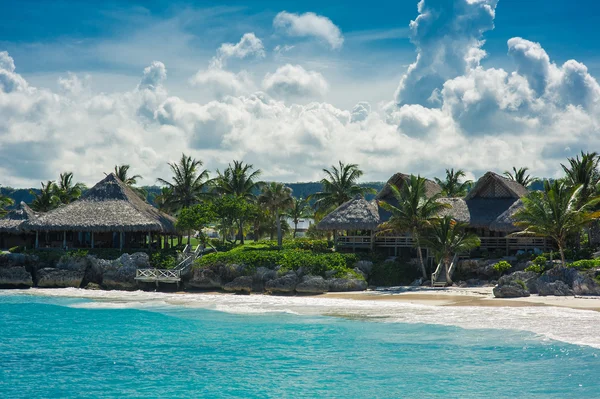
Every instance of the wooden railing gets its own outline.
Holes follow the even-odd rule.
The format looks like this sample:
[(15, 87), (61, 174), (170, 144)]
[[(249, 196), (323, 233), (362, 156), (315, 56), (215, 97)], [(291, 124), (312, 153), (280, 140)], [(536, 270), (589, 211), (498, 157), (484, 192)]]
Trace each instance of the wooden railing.
[(520, 249), (524, 250), (535, 249), (545, 249), (551, 247), (551, 244), (545, 238), (535, 237), (480, 237), (481, 243), (480, 248), (485, 249), (496, 249), (503, 250)]
[(406, 248), (414, 246), (414, 240), (409, 236), (375, 236), (375, 245), (383, 247), (404, 247)]
[(181, 270), (177, 270), (173, 269), (169, 270), (165, 269), (137, 269), (135, 280), (158, 282), (179, 282), (181, 279)]
[(370, 246), (372, 240), (370, 236), (338, 236), (337, 239), (337, 244), (344, 246), (358, 246), (356, 247), (365, 246)]

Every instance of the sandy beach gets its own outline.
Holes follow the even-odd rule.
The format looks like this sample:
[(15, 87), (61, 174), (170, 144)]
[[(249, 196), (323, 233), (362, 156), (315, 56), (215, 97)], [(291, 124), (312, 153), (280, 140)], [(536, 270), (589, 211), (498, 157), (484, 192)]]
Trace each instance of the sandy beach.
[(342, 299), (381, 301), (394, 301), (421, 305), (438, 306), (520, 307), (543, 306), (550, 306), (589, 310), (600, 311), (600, 296), (564, 296), (566, 297), (532, 295), (524, 298), (495, 298), (492, 293), (493, 287), (479, 287), (459, 288), (455, 287), (441, 288), (415, 287), (394, 287), (390, 288), (357, 292), (335, 293), (329, 293), (322, 295), (322, 297)]

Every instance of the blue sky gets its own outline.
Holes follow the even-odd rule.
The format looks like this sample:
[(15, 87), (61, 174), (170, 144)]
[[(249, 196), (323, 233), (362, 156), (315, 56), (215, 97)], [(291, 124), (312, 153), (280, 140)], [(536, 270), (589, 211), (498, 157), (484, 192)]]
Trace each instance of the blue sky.
[[(600, 3), (588, 1), (496, 0), (426, 0), (419, 28), (408, 25), (419, 16), (416, 0), (385, 2), (311, 1), (217, 1), (209, 2), (143, 1), (19, 1), (3, 1), (0, 17), (0, 48), (17, 68), (9, 71), (10, 86), (0, 87), (0, 116), (8, 116), (0, 126), (0, 159), (13, 166), (4, 166), (5, 184), (28, 185), (53, 176), (66, 169), (78, 169), (82, 179), (91, 184), (115, 163), (136, 163), (147, 184), (166, 173), (166, 163), (184, 151), (203, 159), (208, 169), (221, 168), (234, 158), (244, 158), (265, 170), (266, 177), (286, 181), (319, 179), (319, 170), (338, 158), (361, 163), (368, 179), (385, 179), (396, 170), (439, 176), (446, 167), (462, 167), (475, 177), (490, 169), (502, 171), (520, 162), (542, 176), (558, 174), (560, 161), (594, 144), (588, 138), (598, 136), (599, 93), (595, 92), (600, 69), (597, 38)], [(25, 149), (59, 147), (53, 155)], [(439, 149), (427, 157), (413, 155), (433, 146)], [(474, 145), (473, 153), (463, 154), (465, 142)], [(579, 63), (562, 64), (573, 59)]]

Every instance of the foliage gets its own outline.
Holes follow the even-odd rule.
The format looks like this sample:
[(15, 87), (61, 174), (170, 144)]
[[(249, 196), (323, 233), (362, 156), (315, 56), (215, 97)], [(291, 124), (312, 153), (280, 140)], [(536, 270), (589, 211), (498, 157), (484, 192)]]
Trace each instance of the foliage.
[(534, 272), (539, 274), (544, 272), (546, 268), (548, 262), (546, 257), (540, 255), (533, 260), (531, 265), (525, 269), (525, 271)]
[(321, 213), (325, 214), (358, 195), (364, 195), (369, 193), (376, 194), (375, 190), (369, 187), (365, 187), (358, 184), (358, 179), (364, 174), (357, 164), (345, 164), (340, 161), (338, 166), (332, 165), (331, 170), (323, 169), (326, 177), (321, 180), (322, 191), (312, 194), (308, 199), (314, 201), (314, 207)]
[[(461, 169), (458, 169), (455, 173), (454, 169), (446, 169), (446, 179), (443, 181), (437, 178), (433, 178), (442, 189), (443, 196), (450, 197), (464, 197), (473, 183), (471, 180), (464, 180), (466, 176), (465, 172)], [(462, 182), (459, 180), (463, 180)]]
[[(261, 192), (258, 198), (258, 203), (266, 207), (271, 217), (272, 222), (275, 222), (276, 226), (278, 242), (281, 242), (282, 238), (281, 229), (281, 214), (292, 207), (294, 203), (291, 189), (280, 183), (273, 182), (269, 183), (261, 184)], [(270, 238), (273, 239), (274, 232), (272, 228), (271, 231)]]
[(501, 261), (493, 265), (493, 269), (500, 273), (501, 274), (503, 274), (509, 270), (512, 266), (509, 262), (505, 261)]
[(42, 181), (41, 185), (41, 189), (39, 193), (32, 190), (30, 191), (34, 198), (31, 204), (31, 208), (35, 211), (42, 212), (46, 212), (56, 208), (60, 205), (61, 201), (60, 197), (57, 194), (57, 189), (56, 185), (54, 181), (48, 181), (44, 184)]
[(204, 203), (195, 205), (181, 210), (178, 216), (176, 224), (177, 229), (185, 231), (195, 230), (199, 231), (217, 218), (212, 202), (204, 202)]
[(243, 220), (252, 215), (255, 209), (252, 204), (248, 202), (245, 198), (231, 194), (227, 194), (213, 199), (213, 210), (219, 223), (218, 227), (225, 242), (226, 237), (230, 236), (232, 231), (236, 226), (240, 227)]
[(11, 253), (22, 253), (24, 251), (24, 247), (20, 246), (14, 246), (16, 247), (12, 247), (7, 250)]
[(158, 182), (166, 186), (170, 191), (161, 192), (162, 195), (169, 193), (169, 197), (162, 198), (163, 206), (175, 210), (189, 207), (197, 203), (202, 198), (208, 196), (207, 189), (210, 182), (208, 170), (201, 170), (203, 162), (195, 159), (182, 153), (179, 163), (168, 163), (173, 175), (171, 181), (159, 178)]
[(600, 201), (598, 197), (589, 199), (581, 205), (580, 197), (582, 186), (573, 189), (562, 182), (556, 181), (551, 183), (546, 181), (543, 192), (533, 192), (523, 199), (523, 207), (514, 216), (517, 226), (524, 228), (526, 230), (514, 234), (523, 235), (533, 235), (549, 237), (555, 240), (558, 246), (563, 266), (566, 264), (564, 251), (568, 237), (580, 230), (582, 226), (599, 215), (588, 210)]
[(450, 206), (438, 201), (442, 194), (436, 194), (427, 199), (426, 192), (426, 180), (419, 176), (411, 175), (409, 180), (404, 182), (400, 191), (396, 186), (391, 185), (390, 188), (399, 205), (395, 206), (380, 200), (379, 204), (382, 208), (391, 213), (390, 219), (380, 225), (380, 232), (390, 232), (403, 233), (410, 232), (415, 241), (415, 245), (418, 253), (423, 277), (427, 279), (427, 273), (422, 257), (420, 236), (426, 229), (430, 227), (433, 221), (437, 219), (440, 212)]
[(147, 195), (148, 195), (147, 191), (143, 188), (139, 187), (134, 187), (137, 183), (137, 179), (142, 179), (142, 175), (134, 175), (132, 176), (128, 175), (129, 170), (131, 165), (123, 164), (125, 165), (115, 165), (114, 169), (114, 173), (116, 177), (136, 192), (142, 199), (146, 199)]
[(78, 249), (74, 250), (66, 251), (64, 256), (63, 257), (63, 258), (67, 258), (78, 259), (85, 258), (89, 253), (87, 250), (83, 249)]
[(286, 213), (286, 214), (292, 221), (294, 223), (293, 238), (296, 238), (297, 232), (297, 226), (301, 219), (305, 218), (309, 218), (313, 216), (313, 214), (308, 201), (301, 198), (298, 199), (294, 198), (291, 206)]
[(178, 263), (176, 253), (176, 252), (171, 250), (169, 251), (159, 251), (152, 254), (150, 258), (150, 263), (154, 268), (163, 269), (172, 269), (176, 267)]
[(521, 279), (516, 279), (514, 282), (522, 288), (522, 289), (527, 290), (527, 287), (524, 281), (520, 280)]
[(58, 184), (54, 186), (55, 194), (59, 199), (61, 203), (68, 204), (73, 201), (79, 198), (82, 194), (82, 193), (86, 188), (83, 183), (77, 183), (73, 184), (73, 172), (64, 172), (60, 174)]
[(566, 175), (566, 182), (569, 187), (581, 187), (580, 200), (581, 202), (585, 202), (597, 191), (597, 187), (600, 182), (600, 172), (598, 169), (600, 158), (596, 152), (588, 153), (581, 151), (581, 160), (578, 155), (576, 158), (568, 158), (569, 166), (561, 165)]
[(572, 268), (574, 268), (578, 270), (587, 270), (591, 269), (600, 268), (600, 259), (585, 259), (577, 261), (571, 263), (567, 265), (567, 267)]
[(7, 212), (6, 208), (13, 205), (14, 204), (14, 200), (8, 196), (3, 194), (4, 193), (0, 193), (0, 217), (6, 215), (8, 211)]
[(513, 167), (513, 172), (505, 171), (504, 174), (508, 179), (516, 182), (520, 184), (525, 187), (530, 186), (536, 179), (527, 174), (529, 168), (525, 167), (519, 168)]
[(234, 160), (232, 166), (231, 162), (222, 174), (218, 169), (217, 172), (218, 176), (215, 181), (214, 191), (222, 195), (232, 195), (244, 198), (251, 201), (255, 200), (254, 190), (258, 188), (259, 184), (258, 179), (263, 172), (259, 169), (252, 171), (254, 167), (250, 164), (245, 164), (241, 161)]
[(373, 268), (370, 277), (369, 283), (378, 286), (390, 286), (409, 285), (416, 279), (420, 277), (420, 273), (419, 269), (411, 265), (409, 265), (398, 260), (393, 261), (386, 261), (374, 262)]
[(328, 234), (326, 231), (320, 230), (316, 228), (316, 224), (311, 224), (307, 230), (306, 235), (307, 238), (315, 240), (322, 239), (326, 239), (328, 238)]

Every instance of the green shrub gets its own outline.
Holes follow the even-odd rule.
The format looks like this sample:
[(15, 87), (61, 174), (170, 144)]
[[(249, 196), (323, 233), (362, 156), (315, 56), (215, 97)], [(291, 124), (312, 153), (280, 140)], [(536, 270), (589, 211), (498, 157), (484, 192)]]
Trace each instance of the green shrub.
[(525, 269), (525, 271), (538, 273), (543, 273), (545, 270), (547, 266), (547, 258), (541, 255), (537, 257), (533, 260), (531, 265)]
[(163, 269), (172, 269), (176, 267), (178, 263), (176, 253), (173, 251), (160, 251), (152, 254), (150, 258), (150, 263), (154, 268)]
[(509, 270), (512, 267), (510, 263), (506, 261), (501, 261), (493, 265), (494, 270), (495, 270), (501, 274), (503, 274)]
[(522, 287), (525, 290), (527, 290), (527, 286), (526, 286), (525, 282), (519, 279), (515, 280), (515, 283)]
[(600, 268), (600, 259), (585, 259), (583, 260), (579, 260), (566, 265), (568, 266), (566, 267), (573, 268), (574, 268), (578, 270), (587, 270), (595, 268)]
[(16, 246), (9, 249), (10, 254), (11, 253), (22, 253), (24, 250), (25, 249), (21, 246)]

